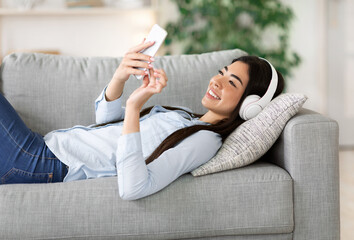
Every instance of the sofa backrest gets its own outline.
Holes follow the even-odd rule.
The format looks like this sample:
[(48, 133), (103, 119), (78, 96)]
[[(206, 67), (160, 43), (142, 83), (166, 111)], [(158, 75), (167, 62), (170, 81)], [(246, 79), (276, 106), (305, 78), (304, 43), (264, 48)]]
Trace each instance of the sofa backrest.
[[(29, 128), (43, 135), (55, 129), (66, 128), (76, 125), (89, 125), (95, 123), (95, 117), (94, 102), (102, 90), (110, 81), (122, 58), (102, 57), (77, 57), (31, 53), (15, 53), (5, 57), (1, 67), (0, 90), (17, 111)], [(169, 80), (166, 88), (159, 94), (155, 95), (146, 103), (144, 107), (156, 104), (174, 106), (185, 106), (198, 113), (205, 113), (206, 109), (201, 105), (201, 100), (205, 93), (210, 79), (222, 67), (230, 64), (233, 59), (246, 54), (242, 50), (235, 49), (192, 55), (181, 55), (156, 57), (155, 68), (163, 68), (166, 72)], [(123, 95), (123, 104), (130, 94), (142, 83), (133, 76), (127, 81)]]

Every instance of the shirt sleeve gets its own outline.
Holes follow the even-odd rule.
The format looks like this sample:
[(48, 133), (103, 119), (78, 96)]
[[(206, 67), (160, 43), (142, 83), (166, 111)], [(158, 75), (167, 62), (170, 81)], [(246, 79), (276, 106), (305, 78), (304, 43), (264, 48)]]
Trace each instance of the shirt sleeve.
[(147, 165), (143, 156), (140, 132), (123, 135), (118, 139), (117, 162), (118, 185), (120, 197), (125, 200), (135, 200), (155, 193), (166, 187), (180, 176), (186, 173), (190, 172), (211, 159), (222, 145), (222, 141), (220, 135), (211, 131), (202, 130), (185, 139), (176, 146), (166, 151), (151, 163)]
[(109, 122), (124, 119), (125, 109), (122, 105), (122, 101), (121, 97), (113, 101), (107, 101), (105, 97), (105, 93), (107, 88), (107, 85), (95, 101), (96, 124), (100, 124)]

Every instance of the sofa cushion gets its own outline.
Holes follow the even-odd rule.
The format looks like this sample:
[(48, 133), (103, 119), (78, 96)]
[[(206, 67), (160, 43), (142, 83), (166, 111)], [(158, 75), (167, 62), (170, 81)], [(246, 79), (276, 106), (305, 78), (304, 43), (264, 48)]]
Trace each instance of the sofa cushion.
[(228, 136), (215, 156), (207, 162), (191, 172), (193, 176), (199, 176), (215, 172), (219, 172), (248, 165), (257, 160), (268, 151), (280, 135), (289, 119), (297, 113), (307, 99), (307, 98), (304, 94), (292, 93), (285, 93), (275, 98), (255, 117), (245, 122), (236, 129)]
[[(5, 96), (17, 111), (29, 128), (43, 135), (52, 130), (71, 127), (75, 125), (89, 125), (94, 123), (95, 116), (94, 109), (94, 101), (111, 79), (122, 58), (102, 57), (77, 57), (31, 53), (14, 53), (4, 58), (1, 71), (0, 87)], [(159, 94), (155, 95), (146, 103), (145, 107), (158, 104), (163, 105), (188, 107), (197, 113), (205, 113), (206, 109), (202, 106), (201, 101), (207, 89), (209, 81), (213, 75), (217, 74), (218, 69), (231, 63), (232, 59), (245, 55), (247, 53), (236, 49), (200, 54), (156, 57), (154, 64), (155, 68), (164, 68), (169, 79), (167, 87)], [(132, 75), (127, 82), (122, 96), (124, 105), (127, 97), (142, 83)]]
[(13, 239), (35, 238), (46, 239), (58, 237), (64, 238), (75, 237), (96, 237), (100, 239), (117, 236), (121, 239), (169, 239), (231, 235), (277, 234), (291, 233), (294, 229), (293, 214), (293, 181), (285, 170), (268, 162), (260, 161), (246, 167), (195, 178), (190, 174), (184, 175), (157, 194), (134, 201), (125, 201), (119, 198), (116, 177), (112, 177), (63, 183), (39, 184), (26, 185), (26, 184), (6, 185), (0, 186), (0, 213), (4, 222), (0, 222), (0, 239), (15, 238)]

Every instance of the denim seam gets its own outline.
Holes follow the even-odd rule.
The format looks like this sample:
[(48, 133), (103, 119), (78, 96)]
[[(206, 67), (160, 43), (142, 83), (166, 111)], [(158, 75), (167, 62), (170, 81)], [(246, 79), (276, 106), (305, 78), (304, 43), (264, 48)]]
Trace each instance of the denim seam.
[(20, 173), (22, 173), (30, 175), (35, 178), (44, 177), (48, 176), (48, 178), (47, 183), (51, 183), (53, 178), (53, 172), (45, 173), (34, 173), (28, 172), (14, 167), (6, 173), (1, 179), (1, 184), (6, 183), (7, 178), (15, 172)]
[(20, 150), (25, 153), (33, 157), (48, 159), (58, 159), (57, 157), (51, 158), (53, 157), (44, 157), (39, 155), (35, 155), (28, 152), (21, 147), (15, 140), (11, 135), (4, 125), (3, 125), (1, 121), (0, 122), (1, 126), (2, 126), (13, 141)]
[(12, 168), (2, 177), (1, 178), (1, 182), (2, 184), (6, 182), (5, 181), (10, 174), (12, 174), (13, 171), (14, 173), (14, 168)]

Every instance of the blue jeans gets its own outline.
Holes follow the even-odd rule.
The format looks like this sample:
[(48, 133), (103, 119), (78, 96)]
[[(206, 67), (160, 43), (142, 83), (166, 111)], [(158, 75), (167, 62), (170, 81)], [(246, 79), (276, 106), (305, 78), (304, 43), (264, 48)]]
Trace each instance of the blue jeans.
[(67, 172), (67, 168), (49, 149), (46, 145), (43, 136), (30, 130), (25, 124), (10, 104), (0, 92), (0, 184), (23, 183), (39, 183), (62, 182)]

